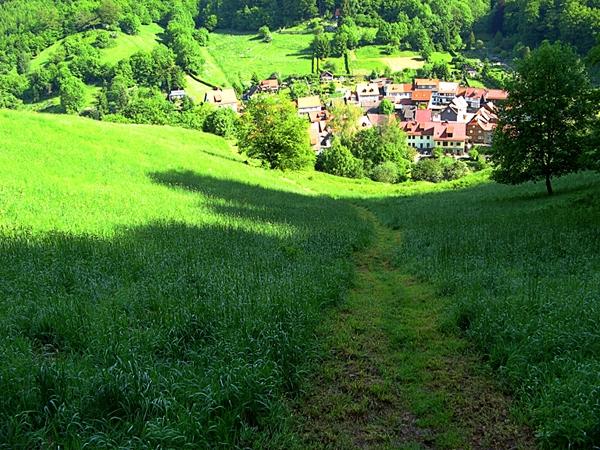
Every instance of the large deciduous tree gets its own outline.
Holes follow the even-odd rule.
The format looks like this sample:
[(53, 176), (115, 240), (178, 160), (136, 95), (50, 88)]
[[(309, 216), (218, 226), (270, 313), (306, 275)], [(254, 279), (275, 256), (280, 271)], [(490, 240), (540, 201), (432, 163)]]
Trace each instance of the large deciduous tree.
[(282, 97), (274, 96), (257, 96), (252, 99), (243, 115), (239, 129), (239, 148), (251, 157), (261, 160), (264, 164), (272, 169), (293, 170), (310, 167), (314, 167), (316, 155), (310, 146), (308, 130), (308, 122), (297, 114), (296, 108), (292, 102)]
[(589, 128), (598, 108), (585, 68), (571, 48), (561, 43), (545, 43), (518, 64), (517, 71), (508, 84), (509, 98), (500, 114), (500, 119), (494, 140), (492, 160), (495, 166), (493, 177), (497, 182), (508, 184), (518, 184), (528, 181), (544, 180), (549, 195), (553, 193), (552, 179), (579, 170), (581, 166), (581, 156), (589, 142)]

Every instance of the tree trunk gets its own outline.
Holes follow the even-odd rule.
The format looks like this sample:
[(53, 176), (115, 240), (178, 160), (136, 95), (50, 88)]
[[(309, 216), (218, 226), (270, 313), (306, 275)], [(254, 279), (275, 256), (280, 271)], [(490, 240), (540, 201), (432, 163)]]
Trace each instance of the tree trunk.
[(546, 177), (546, 186), (548, 194), (549, 195), (553, 195), (553, 190), (551, 180), (551, 176), (547, 174)]

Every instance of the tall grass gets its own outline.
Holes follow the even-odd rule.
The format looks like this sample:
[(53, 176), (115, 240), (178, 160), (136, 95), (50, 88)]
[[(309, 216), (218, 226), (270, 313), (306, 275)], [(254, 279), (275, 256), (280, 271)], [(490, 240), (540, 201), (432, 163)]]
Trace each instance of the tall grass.
[(548, 448), (589, 448), (600, 443), (600, 273), (600, 177), (596, 174), (579, 174), (557, 181), (557, 195), (549, 199), (538, 184), (510, 187), (489, 184), (455, 191), (424, 193), (366, 202), (387, 224), (400, 230), (404, 236), (403, 243), (397, 254), (397, 263), (435, 284), (441, 295), (452, 296), (455, 306), (450, 313), (454, 321), (484, 354), (508, 389), (516, 394), (541, 443)]
[(284, 397), (292, 392), (306, 369), (314, 347), (313, 330), (325, 307), (337, 303), (349, 284), (352, 271), (347, 255), (367, 242), (371, 230), (347, 204), (314, 195), (283, 176), (243, 165), (222, 140), (205, 134), (174, 129), (103, 124), (70, 117), (0, 112), (0, 264), (0, 448), (94, 447), (153, 448), (282, 447), (289, 445)]

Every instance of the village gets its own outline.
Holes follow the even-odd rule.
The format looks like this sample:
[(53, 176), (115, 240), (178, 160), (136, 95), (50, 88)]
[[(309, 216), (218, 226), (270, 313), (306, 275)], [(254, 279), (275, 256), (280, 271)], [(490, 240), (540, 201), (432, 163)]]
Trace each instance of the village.
[[(474, 145), (484, 150), (491, 145), (493, 134), (498, 122), (498, 108), (507, 98), (507, 92), (499, 89), (490, 89), (464, 86), (457, 82), (449, 82), (437, 79), (414, 79), (412, 83), (396, 83), (390, 78), (380, 77), (359, 82), (351, 87), (340, 86), (336, 88), (337, 96), (324, 100), (318, 95), (299, 97), (295, 101), (299, 114), (309, 122), (310, 143), (317, 154), (331, 146), (335, 133), (331, 126), (332, 110), (340, 104), (353, 105), (361, 109), (363, 113), (356, 126), (360, 129), (396, 122), (406, 134), (408, 143), (417, 153), (417, 158), (432, 156), (433, 149), (441, 149), (444, 154), (456, 157), (465, 156)], [(204, 101), (222, 108), (229, 108), (240, 114), (244, 109), (233, 88), (211, 90), (205, 94)], [(259, 82), (244, 93), (243, 100), (248, 101), (256, 94), (278, 94), (283, 87), (275, 75)], [(320, 83), (327, 84), (341, 81), (330, 72), (325, 71), (320, 74)], [(184, 91), (178, 91), (177, 95), (184, 95)]]

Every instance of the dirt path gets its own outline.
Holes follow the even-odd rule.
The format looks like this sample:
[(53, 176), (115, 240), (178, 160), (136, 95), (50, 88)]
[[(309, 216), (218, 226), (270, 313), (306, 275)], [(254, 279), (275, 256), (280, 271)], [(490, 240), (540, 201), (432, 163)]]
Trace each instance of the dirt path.
[(374, 223), (376, 239), (370, 248), (356, 256), (357, 278), (346, 303), (324, 323), (321, 332), (327, 351), (317, 375), (309, 383), (310, 388), (296, 412), (300, 418), (303, 446), (311, 448), (460, 448), (489, 449), (533, 448), (531, 433), (511, 422), (509, 415), (510, 401), (500, 393), (475, 356), (471, 355), (466, 342), (452, 334), (443, 332), (440, 321), (444, 300), (437, 298), (432, 290), (409, 277), (391, 263), (393, 252), (400, 242), (400, 234), (381, 225), (368, 211), (361, 209), (361, 214)]

